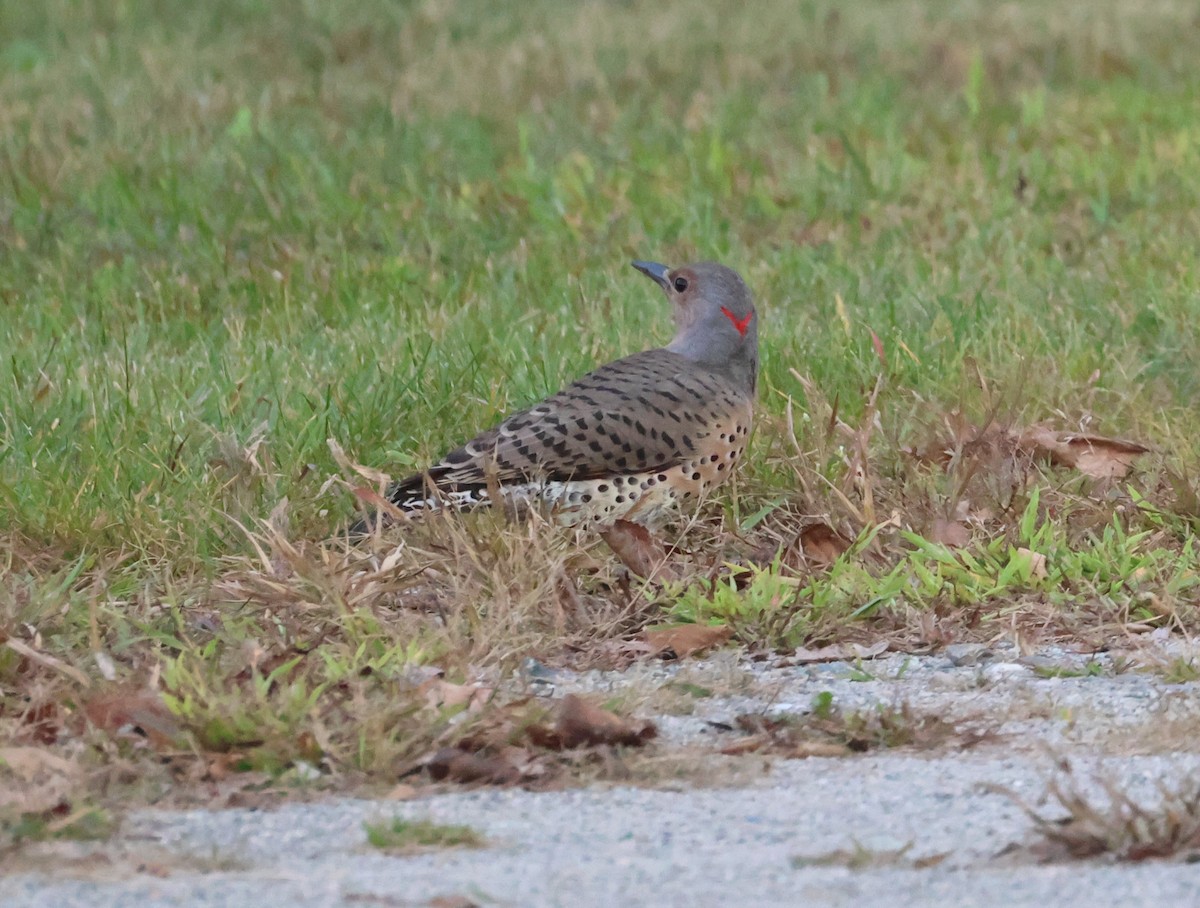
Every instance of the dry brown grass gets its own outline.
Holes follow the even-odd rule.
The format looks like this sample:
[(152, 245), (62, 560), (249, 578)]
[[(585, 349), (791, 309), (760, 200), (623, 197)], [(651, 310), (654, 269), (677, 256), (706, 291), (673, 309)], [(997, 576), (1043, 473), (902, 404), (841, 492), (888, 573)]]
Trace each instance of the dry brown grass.
[(1156, 787), (1157, 798), (1131, 794), (1124, 781), (1100, 772), (1088, 779), (1065, 759), (1058, 762), (1058, 774), (1047, 782), (1046, 801), (1050, 802), (1045, 810), (1036, 809), (1012, 790), (997, 786), (991, 789), (1012, 799), (1033, 823), (1040, 840), (1026, 847), (1029, 853), (1044, 862), (1094, 858), (1134, 862), (1157, 858), (1170, 858), (1193, 861), (1200, 857), (1200, 786), (1191, 778), (1172, 784), (1160, 781)]

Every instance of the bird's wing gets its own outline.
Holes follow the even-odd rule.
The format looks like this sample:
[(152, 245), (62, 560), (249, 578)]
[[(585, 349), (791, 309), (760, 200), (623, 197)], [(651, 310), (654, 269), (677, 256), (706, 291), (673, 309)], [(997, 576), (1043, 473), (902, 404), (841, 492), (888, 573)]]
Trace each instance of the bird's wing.
[(660, 349), (638, 353), (595, 370), (539, 404), (510, 416), (504, 422), (451, 452), (425, 472), (398, 484), (398, 489), (420, 490), (426, 473), (444, 491), (485, 485), (490, 477), (500, 483), (546, 480), (554, 481), (577, 480), (663, 469), (694, 457), (716, 425), (730, 426), (730, 416), (745, 412), (744, 425), (748, 430), (749, 402), (725, 379), (672, 352)]

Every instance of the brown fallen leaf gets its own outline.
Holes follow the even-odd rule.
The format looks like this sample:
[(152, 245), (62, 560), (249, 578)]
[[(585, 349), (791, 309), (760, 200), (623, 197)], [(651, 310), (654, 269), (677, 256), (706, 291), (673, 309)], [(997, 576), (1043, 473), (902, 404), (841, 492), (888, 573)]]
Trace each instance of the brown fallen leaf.
[(1056, 465), (1075, 469), (1089, 477), (1104, 480), (1118, 480), (1127, 476), (1138, 456), (1149, 451), (1148, 447), (1136, 442), (1100, 436), (1057, 432), (1043, 426), (1032, 426), (1019, 437), (1019, 447)]
[(728, 625), (708, 625), (684, 624), (642, 631), (642, 637), (650, 649), (651, 655), (670, 656), (680, 659), (713, 647), (719, 646), (729, 640), (733, 631)]
[(1047, 559), (1045, 555), (1021, 546), (1014, 552), (1013, 561), (1020, 559), (1030, 578), (1037, 580), (1045, 579), (1048, 575), (1047, 566)]
[(1074, 469), (1092, 478), (1104, 480), (1119, 480), (1128, 474), (1137, 458), (1149, 450), (1145, 445), (1132, 441), (1088, 434), (1063, 432), (1038, 424), (1023, 429), (1012, 429), (992, 424), (979, 428), (957, 413), (946, 418), (946, 433), (923, 449), (908, 448), (905, 452), (921, 461), (948, 468), (961, 457), (992, 471), (1033, 459), (1047, 461), (1054, 465)]
[(677, 572), (669, 562), (664, 546), (653, 538), (645, 527), (625, 520), (616, 520), (612, 525), (600, 531), (601, 536), (629, 571), (646, 580), (668, 581), (678, 579)]
[(931, 523), (925, 535), (928, 540), (952, 548), (961, 548), (967, 546), (971, 539), (971, 533), (968, 527), (958, 520), (950, 520), (943, 518), (936, 518)]
[(0, 747), (0, 807), (28, 813), (48, 811), (68, 802), (70, 794), (86, 780), (83, 767), (44, 748), (24, 746)]
[(455, 747), (448, 747), (438, 750), (425, 764), (430, 776), (437, 781), (449, 781), (463, 783), (481, 783), (495, 785), (510, 785), (521, 781), (521, 772), (508, 761), (498, 757), (474, 754)]
[(1131, 470), (1136, 459), (1142, 454), (1148, 452), (1149, 448), (1134, 442), (1114, 439), (1085, 436), (1072, 436), (1065, 440), (1071, 450), (1076, 452), (1075, 468), (1085, 475), (1099, 479), (1119, 480), (1125, 477)]
[(182, 735), (182, 728), (174, 715), (167, 707), (157, 691), (130, 689), (109, 691), (87, 699), (83, 705), (84, 713), (93, 726), (111, 735), (143, 734), (155, 748), (160, 749), (176, 746)]
[(530, 740), (546, 749), (572, 749), (585, 746), (612, 745), (641, 746), (657, 735), (657, 727), (651, 722), (640, 722), (622, 718), (611, 712), (593, 704), (578, 695), (570, 694), (562, 699), (553, 729), (535, 726), (529, 729)]
[(805, 555), (813, 562), (820, 565), (829, 565), (833, 563), (850, 548), (851, 542), (838, 532), (823, 522), (818, 522), (809, 525), (802, 529), (799, 536), (800, 545)]
[(870, 659), (880, 655), (889, 649), (889, 641), (881, 640), (869, 646), (864, 646), (856, 643), (831, 645), (814, 649), (802, 647), (796, 649), (788, 661), (798, 665), (816, 663)]
[(494, 693), (493, 689), (469, 684), (456, 684), (434, 676), (418, 686), (418, 691), (424, 695), (429, 706), (434, 708), (466, 705), (469, 712), (478, 712), (491, 698)]

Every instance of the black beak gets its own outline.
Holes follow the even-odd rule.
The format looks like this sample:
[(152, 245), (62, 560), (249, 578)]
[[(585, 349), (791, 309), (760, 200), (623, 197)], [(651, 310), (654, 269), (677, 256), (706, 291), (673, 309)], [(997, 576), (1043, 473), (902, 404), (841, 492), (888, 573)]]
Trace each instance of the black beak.
[(670, 290), (668, 279), (669, 270), (668, 266), (659, 263), (636, 260), (631, 263), (634, 268), (654, 280), (666, 291)]

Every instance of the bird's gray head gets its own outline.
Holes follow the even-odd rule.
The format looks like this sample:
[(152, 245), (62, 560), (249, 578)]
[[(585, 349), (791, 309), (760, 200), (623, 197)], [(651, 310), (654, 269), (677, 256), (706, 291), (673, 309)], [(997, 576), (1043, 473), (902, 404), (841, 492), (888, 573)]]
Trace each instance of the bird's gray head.
[(694, 263), (673, 269), (659, 263), (634, 261), (632, 266), (657, 282), (672, 304), (677, 333), (666, 349), (728, 374), (753, 393), (758, 371), (757, 315), (750, 290), (736, 271), (715, 262)]

